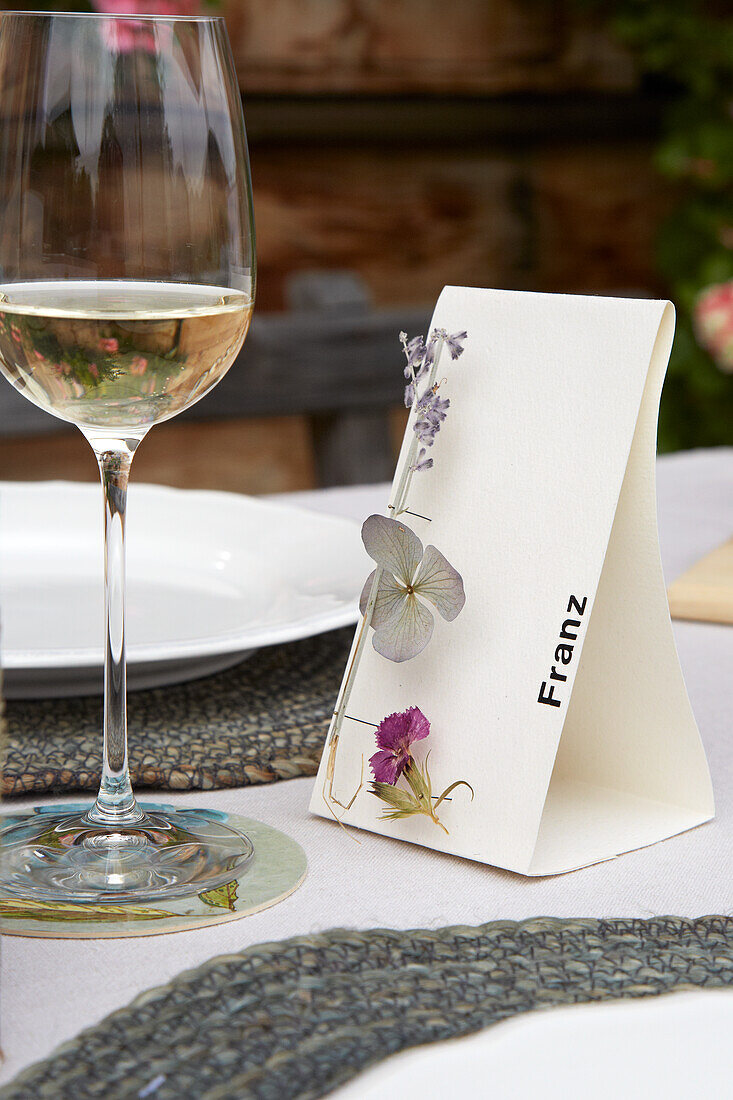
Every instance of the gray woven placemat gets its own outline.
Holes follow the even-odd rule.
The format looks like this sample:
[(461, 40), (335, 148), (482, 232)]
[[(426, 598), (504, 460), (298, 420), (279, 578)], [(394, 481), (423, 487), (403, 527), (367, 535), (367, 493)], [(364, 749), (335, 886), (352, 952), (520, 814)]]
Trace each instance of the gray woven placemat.
[[(240, 665), (204, 679), (130, 694), (128, 706), (130, 760), (134, 786), (181, 790), (232, 787), (315, 774), (354, 630), (347, 628), (299, 642), (261, 650)], [(5, 796), (97, 789), (101, 765), (101, 698), (82, 698), (7, 702), (7, 743), (0, 792)]]
[(165, 1100), (314, 1100), (390, 1054), (419, 1044), (464, 1035), (521, 1012), (557, 1005), (651, 995), (687, 988), (733, 986), (733, 918), (714, 916), (691, 920), (669, 917), (647, 920), (535, 919), (520, 923), (496, 922), (481, 926), (407, 931), (336, 931), (253, 947), (238, 954), (221, 956), (142, 996), (63, 1047), (0, 1091), (3, 1100), (127, 1100), (140, 1096)]

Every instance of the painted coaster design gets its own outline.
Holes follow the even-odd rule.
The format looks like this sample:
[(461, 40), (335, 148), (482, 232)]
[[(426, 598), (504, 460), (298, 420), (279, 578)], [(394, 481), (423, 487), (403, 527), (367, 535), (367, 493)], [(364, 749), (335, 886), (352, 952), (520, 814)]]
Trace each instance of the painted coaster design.
[[(266, 824), (238, 815), (221, 812), (217, 816), (246, 833), (254, 845), (255, 853), (245, 872), (239, 877), (212, 890), (187, 898), (162, 903), (130, 904), (98, 904), (31, 902), (0, 889), (0, 930), (3, 934), (53, 938), (114, 938), (160, 934), (209, 926), (244, 917), (276, 904), (292, 894), (303, 882), (307, 868), (306, 856), (300, 845), (282, 832)], [(0, 816), (0, 826), (12, 825), (32, 815), (18, 814)], [(172, 804), (140, 803), (146, 811), (173, 810)], [(74, 808), (87, 809), (86, 804)]]

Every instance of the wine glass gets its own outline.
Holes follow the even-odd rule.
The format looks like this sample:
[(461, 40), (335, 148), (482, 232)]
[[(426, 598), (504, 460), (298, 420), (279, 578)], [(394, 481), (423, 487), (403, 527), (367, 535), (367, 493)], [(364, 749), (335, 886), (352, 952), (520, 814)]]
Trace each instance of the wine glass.
[(248, 160), (240, 96), (224, 22), (219, 18), (126, 17), (15, 12), (0, 14), (0, 370), (19, 392), (44, 410), (79, 427), (98, 459), (105, 504), (105, 649), (103, 763), (99, 792), (93, 807), (45, 810), (3, 830), (0, 887), (31, 900), (124, 902), (187, 896), (236, 878), (253, 855), (252, 843), (213, 811), (142, 810), (135, 800), (128, 772), (124, 611), (126, 494), (132, 456), (151, 427), (199, 401), (227, 372), (245, 339), (253, 307), (255, 283), (254, 233)]

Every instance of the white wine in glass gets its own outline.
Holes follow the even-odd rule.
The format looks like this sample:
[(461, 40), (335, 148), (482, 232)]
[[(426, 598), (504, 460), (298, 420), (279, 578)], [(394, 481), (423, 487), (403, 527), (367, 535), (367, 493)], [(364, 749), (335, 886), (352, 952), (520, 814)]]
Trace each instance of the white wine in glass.
[(127, 755), (124, 609), (126, 492), (133, 453), (151, 427), (199, 401), (229, 371), (245, 339), (254, 303), (255, 259), (250, 177), (240, 96), (224, 23), (221, 19), (2, 12), (0, 16), (0, 370), (21, 394), (44, 410), (79, 427), (97, 456), (104, 495), (106, 623), (102, 776), (96, 802), (89, 807), (48, 809), (5, 826), (0, 837), (0, 888), (29, 901), (128, 902), (183, 897), (209, 890), (242, 874), (254, 852), (250, 840), (213, 810), (142, 810), (132, 792)]
[(102, 281), (62, 280), (0, 285), (0, 370), (17, 389), (37, 405), (87, 431), (116, 429), (128, 432), (147, 428), (180, 412), (204, 396), (226, 373), (244, 342), (252, 310), (252, 299), (242, 292), (219, 287), (134, 281)]

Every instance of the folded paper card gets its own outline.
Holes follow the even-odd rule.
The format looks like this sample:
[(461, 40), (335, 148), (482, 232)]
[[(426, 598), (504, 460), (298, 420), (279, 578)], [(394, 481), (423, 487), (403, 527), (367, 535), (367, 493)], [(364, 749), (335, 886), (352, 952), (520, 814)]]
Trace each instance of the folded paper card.
[[(444, 335), (418, 363), (418, 382), (392, 491), (389, 517), (374, 517), (364, 528), (365, 544), (377, 567), (361, 599), (363, 611), (312, 798), (311, 811), (358, 827), (531, 875), (563, 872), (649, 844), (706, 821), (714, 814), (709, 772), (675, 651), (660, 562), (656, 521), (655, 460), (657, 410), (674, 329), (674, 309), (668, 302), (445, 287), (437, 304), (432, 329)], [(369, 761), (377, 750), (376, 731), (382, 748), (374, 768), (386, 783), (370, 784)], [(415, 813), (408, 806), (422, 800), (440, 811)], [(465, 333), (462, 354), (446, 337)], [(407, 361), (418, 362), (415, 345), (405, 344)], [(440, 794), (458, 780), (471, 784), (454, 787), (441, 802)]]

